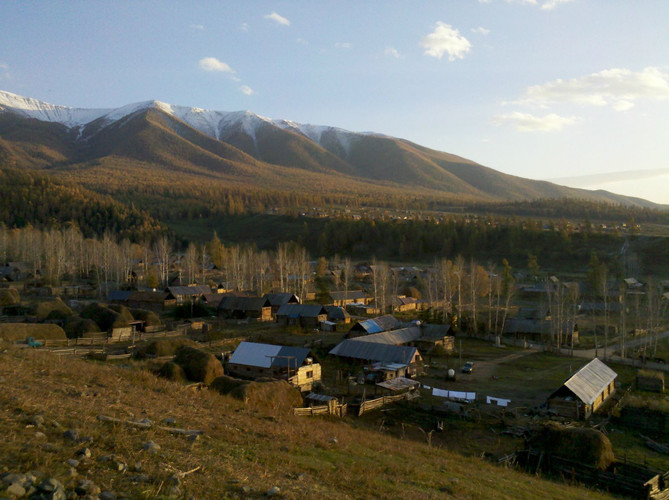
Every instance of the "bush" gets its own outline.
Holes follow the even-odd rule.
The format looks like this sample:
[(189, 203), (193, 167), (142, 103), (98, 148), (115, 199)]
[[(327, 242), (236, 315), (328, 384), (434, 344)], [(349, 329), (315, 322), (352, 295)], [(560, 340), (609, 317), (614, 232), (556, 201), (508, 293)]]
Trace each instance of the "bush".
[(214, 355), (198, 349), (184, 345), (176, 351), (174, 362), (180, 365), (183, 369), (188, 379), (195, 382), (202, 382), (208, 385), (216, 378), (223, 375), (223, 367), (220, 361)]

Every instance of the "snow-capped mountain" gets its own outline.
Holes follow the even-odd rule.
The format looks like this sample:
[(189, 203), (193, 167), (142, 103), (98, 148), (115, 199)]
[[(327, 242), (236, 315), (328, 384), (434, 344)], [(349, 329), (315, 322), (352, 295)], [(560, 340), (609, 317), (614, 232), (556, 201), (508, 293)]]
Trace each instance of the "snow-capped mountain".
[[(327, 149), (341, 147), (345, 152), (349, 151), (351, 142), (358, 134), (334, 127), (298, 123), (282, 119), (273, 120), (248, 111), (229, 112), (174, 105), (155, 100), (136, 103), (110, 109), (85, 109), (56, 105), (4, 91), (0, 91), (0, 111), (12, 112), (18, 115), (43, 121), (61, 124), (71, 129), (85, 129), (90, 124), (99, 120), (102, 126), (95, 127), (97, 131), (135, 113), (151, 109), (158, 109), (186, 123), (203, 134), (219, 140), (229, 135), (230, 131), (239, 128), (257, 143), (256, 136), (258, 128), (269, 125), (300, 134)], [(80, 134), (82, 141), (91, 137), (86, 134)]]
[(209, 184), (215, 179), (228, 185), (252, 185), (259, 189), (330, 194), (373, 193), (374, 197), (407, 196), (417, 200), (429, 197), (434, 200), (449, 198), (486, 201), (519, 200), (567, 197), (639, 205), (647, 202), (609, 193), (579, 190), (504, 174), (461, 157), (423, 147), (405, 140), (368, 132), (356, 133), (333, 127), (302, 124), (287, 120), (266, 118), (248, 111), (227, 112), (173, 105), (157, 101), (146, 101), (111, 109), (81, 109), (55, 105), (0, 90), (0, 163), (40, 169), (56, 166), (61, 170), (86, 168), (91, 176), (91, 167), (100, 169), (99, 178), (112, 175), (101, 166), (111, 164), (133, 170), (133, 177), (149, 184), (159, 175), (178, 173), (184, 181), (193, 176)]

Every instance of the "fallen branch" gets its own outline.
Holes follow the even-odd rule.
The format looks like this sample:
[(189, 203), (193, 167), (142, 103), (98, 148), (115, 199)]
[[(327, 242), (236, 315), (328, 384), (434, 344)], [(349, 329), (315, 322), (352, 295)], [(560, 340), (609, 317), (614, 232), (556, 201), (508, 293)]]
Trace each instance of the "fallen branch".
[[(118, 418), (102, 415), (98, 415), (98, 420), (106, 422), (119, 423), (145, 429), (154, 428), (151, 422), (147, 421), (136, 421)], [(155, 426), (155, 428), (175, 434), (190, 436), (195, 435), (200, 435), (204, 434), (204, 430), (198, 430), (177, 428), (161, 426)]]

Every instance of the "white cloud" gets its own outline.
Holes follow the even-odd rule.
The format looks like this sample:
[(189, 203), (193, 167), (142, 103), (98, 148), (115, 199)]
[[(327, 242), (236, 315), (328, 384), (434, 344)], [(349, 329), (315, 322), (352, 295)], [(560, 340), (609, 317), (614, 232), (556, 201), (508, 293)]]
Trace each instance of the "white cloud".
[(264, 18), (269, 19), (274, 21), (278, 24), (288, 26), (290, 25), (290, 21), (286, 18), (280, 15), (276, 12), (271, 12), (273, 13), (264, 16)]
[(204, 31), (205, 29), (206, 28), (202, 25), (198, 24), (192, 24), (188, 27), (191, 29), (200, 31)]
[(444, 54), (447, 53), (449, 61), (454, 61), (457, 59), (462, 59), (466, 53), (470, 50), (471, 46), (470, 42), (460, 34), (458, 30), (453, 28), (449, 25), (439, 21), (434, 31), (423, 38), (420, 45), (425, 49), (425, 54), (441, 59)]
[(508, 4), (512, 4), (531, 5), (537, 5), (537, 0), (506, 0)]
[(241, 30), (247, 32), (248, 32), (249, 28), (249, 27), (248, 23), (244, 22), (243, 22), (240, 27)]
[(506, 124), (512, 124), (518, 131), (529, 132), (537, 131), (544, 132), (560, 131), (566, 126), (574, 124), (581, 119), (577, 117), (565, 117), (555, 114), (551, 114), (541, 117), (519, 112), (515, 112), (505, 115), (498, 115), (493, 118), (493, 124), (500, 126)]
[(230, 73), (234, 73), (234, 70), (227, 64), (213, 57), (207, 57), (200, 60), (199, 63), (200, 68), (206, 71), (213, 71)]
[(243, 85), (239, 87), (239, 90), (244, 94), (248, 96), (252, 95), (255, 93), (252, 88), (251, 88), (247, 85)]
[(302, 38), (297, 38), (296, 41), (299, 44), (305, 45), (309, 45), (308, 41), (306, 39)]
[(485, 36), (487, 36), (490, 32), (490, 30), (482, 27), (476, 27), (478, 28), (471, 29), (472, 33), (479, 34)]
[(340, 48), (348, 49), (352, 48), (352, 44), (349, 42), (336, 42), (334, 45), (335, 47)]
[(517, 103), (545, 107), (557, 103), (575, 103), (580, 105), (609, 106), (618, 111), (627, 110), (634, 106), (635, 101), (642, 99), (664, 100), (669, 98), (669, 68), (648, 67), (639, 72), (634, 72), (628, 69), (615, 68), (568, 80), (559, 79), (540, 85), (532, 86), (527, 89), (524, 95)]
[(399, 59), (401, 59), (405, 56), (403, 56), (393, 47), (389, 46), (385, 48), (384, 53), (387, 56), (393, 57)]
[(575, 0), (547, 0), (541, 7), (541, 9), (546, 10), (551, 10), (553, 9), (560, 4), (570, 2)]
[(0, 62), (0, 80), (5, 79), (10, 79), (11, 77), (9, 70), (10, 69), (8, 64)]

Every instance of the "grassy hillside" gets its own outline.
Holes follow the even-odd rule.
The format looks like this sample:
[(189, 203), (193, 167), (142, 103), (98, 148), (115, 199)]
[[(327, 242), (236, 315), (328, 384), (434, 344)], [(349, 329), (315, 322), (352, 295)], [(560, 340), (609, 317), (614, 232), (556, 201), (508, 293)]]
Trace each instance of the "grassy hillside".
[[(462, 457), (443, 448), (429, 448), (425, 442), (394, 438), (378, 431), (358, 429), (353, 419), (299, 418), (262, 407), (248, 408), (238, 401), (207, 390), (199, 391), (159, 379), (138, 365), (109, 366), (75, 359), (60, 362), (56, 356), (42, 352), (9, 349), (1, 354), (0, 379), (6, 382), (0, 395), (0, 431), (3, 436), (2, 471), (21, 473), (32, 471), (40, 478), (55, 477), (71, 489), (82, 479), (92, 480), (99, 488), (132, 498), (161, 498), (169, 495), (178, 481), (181, 497), (212, 498), (262, 497), (273, 487), (278, 487), (282, 498), (303, 498), (308, 495), (324, 498), (458, 498), (462, 499), (533, 498), (560, 499), (611, 498), (604, 494), (545, 480), (492, 465), (480, 459)], [(174, 419), (174, 426), (205, 431), (197, 440), (157, 428), (165, 418)], [(129, 420), (149, 419), (156, 424), (148, 430), (98, 420), (99, 414)], [(71, 468), (66, 462), (87, 446), (92, 455)], [(64, 436), (64, 432), (75, 428), (83, 441), (76, 442)], [(143, 448), (151, 440), (161, 447), (155, 454)]]

